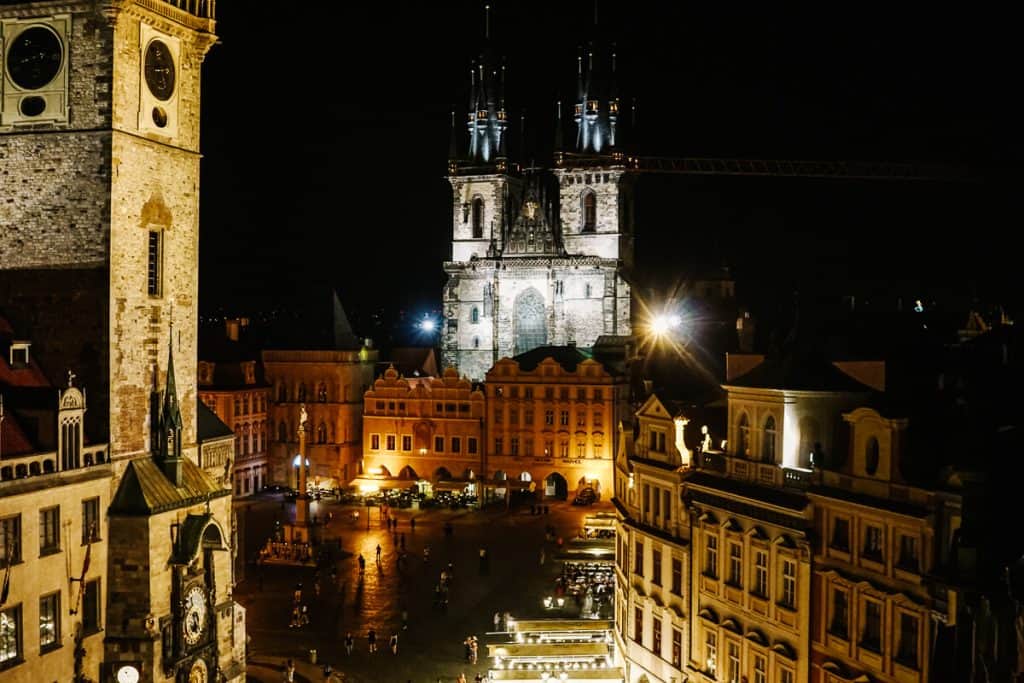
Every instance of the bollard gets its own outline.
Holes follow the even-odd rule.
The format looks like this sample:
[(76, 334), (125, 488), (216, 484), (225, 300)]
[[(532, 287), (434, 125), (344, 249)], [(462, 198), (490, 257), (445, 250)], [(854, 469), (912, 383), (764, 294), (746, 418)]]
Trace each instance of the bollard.
[(309, 651), (310, 663), (315, 665), (317, 662), (317, 650), (315, 649), (310, 649)]

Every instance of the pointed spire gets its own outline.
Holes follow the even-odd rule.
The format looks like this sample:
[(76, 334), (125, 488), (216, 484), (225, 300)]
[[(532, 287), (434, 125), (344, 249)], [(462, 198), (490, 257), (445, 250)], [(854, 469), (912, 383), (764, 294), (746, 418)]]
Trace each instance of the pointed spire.
[(450, 136), (449, 153), (449, 159), (453, 160), (458, 158), (458, 151), (456, 121), (456, 113), (453, 107), (451, 111)]
[(164, 473), (174, 486), (182, 486), (182, 439), (183, 424), (177, 395), (173, 359), (174, 336), (172, 323), (170, 327), (169, 351), (163, 405), (160, 417), (160, 434), (161, 440), (159, 451), (161, 465)]
[(556, 152), (563, 151), (564, 142), (563, 137), (562, 110), (562, 103), (560, 99), (556, 103), (556, 118), (555, 129), (554, 148)]
[(490, 5), (485, 3), (485, 39), (490, 40)]

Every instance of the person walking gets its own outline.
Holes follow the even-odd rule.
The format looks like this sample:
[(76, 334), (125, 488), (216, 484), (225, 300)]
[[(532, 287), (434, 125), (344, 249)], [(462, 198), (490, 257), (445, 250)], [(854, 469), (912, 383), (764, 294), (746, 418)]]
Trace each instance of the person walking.
[(361, 553), (360, 553), (358, 557), (359, 574), (361, 578), (365, 573), (365, 559)]
[(415, 519), (414, 517), (410, 519), (410, 528), (414, 533), (416, 525)]
[(283, 680), (287, 683), (294, 683), (295, 677), (295, 667), (294, 663), (292, 659), (288, 659), (284, 672)]
[(424, 546), (423, 553), (423, 561), (425, 564), (429, 563), (430, 553), (430, 548), (429, 544)]
[(501, 613), (496, 611), (493, 618), (494, 630), (497, 633), (500, 629), (501, 621)]
[(351, 632), (347, 632), (344, 641), (345, 648), (348, 655), (351, 655), (354, 647), (354, 639)]
[(390, 639), (389, 644), (391, 651), (393, 655), (397, 655), (398, 649), (398, 634), (393, 634)]
[(375, 630), (371, 628), (368, 632), (367, 636), (368, 642), (368, 649), (369, 653), (375, 653), (377, 649), (376, 642), (376, 634)]
[(540, 551), (540, 565), (543, 566), (545, 562), (545, 550), (543, 546), (542, 547)]
[(322, 670), (324, 683), (329, 683), (332, 677), (333, 669), (329, 663), (324, 663)]
[(376, 549), (376, 561), (379, 565), (381, 563), (381, 559), (382, 549), (380, 545), (381, 544), (377, 544)]
[(467, 681), (464, 673), (460, 673), (457, 679), (456, 678), (456, 683), (467, 683)]

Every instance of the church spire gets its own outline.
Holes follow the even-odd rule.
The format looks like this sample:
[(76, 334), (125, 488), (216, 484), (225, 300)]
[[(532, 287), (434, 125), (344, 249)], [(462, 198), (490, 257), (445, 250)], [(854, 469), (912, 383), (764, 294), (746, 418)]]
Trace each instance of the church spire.
[(472, 68), (470, 80), (470, 104), (466, 119), (468, 142), (466, 158), (470, 164), (476, 166), (493, 164), (503, 167), (507, 152), (506, 132), (508, 123), (505, 96), (506, 66), (503, 59), (495, 59), (491, 54), (490, 4), (485, 6), (484, 27), (484, 47)]
[(169, 345), (169, 353), (163, 404), (160, 417), (160, 431), (159, 460), (165, 475), (176, 486), (182, 486), (182, 436), (183, 424), (177, 395), (173, 359), (173, 326), (172, 324)]

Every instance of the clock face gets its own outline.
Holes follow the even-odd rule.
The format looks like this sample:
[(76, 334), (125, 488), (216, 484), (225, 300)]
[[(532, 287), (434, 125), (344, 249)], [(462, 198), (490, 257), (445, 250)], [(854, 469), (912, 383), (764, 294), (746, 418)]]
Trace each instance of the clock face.
[(207, 610), (204, 589), (200, 586), (194, 586), (186, 591), (184, 602), (184, 638), (188, 644), (193, 645), (199, 641), (205, 629), (206, 623)]
[(28, 90), (36, 90), (50, 83), (60, 71), (63, 55), (63, 49), (60, 39), (52, 30), (42, 26), (33, 26), (21, 32), (12, 42), (7, 54), (7, 68), (10, 78), (18, 87)]
[(175, 84), (175, 67), (172, 55), (167, 45), (159, 40), (152, 40), (146, 50), (144, 62), (145, 79), (147, 86), (154, 97), (162, 101), (167, 101), (173, 95)]
[(129, 665), (124, 665), (118, 669), (116, 675), (117, 683), (137, 683), (140, 677), (138, 669), (136, 667)]

